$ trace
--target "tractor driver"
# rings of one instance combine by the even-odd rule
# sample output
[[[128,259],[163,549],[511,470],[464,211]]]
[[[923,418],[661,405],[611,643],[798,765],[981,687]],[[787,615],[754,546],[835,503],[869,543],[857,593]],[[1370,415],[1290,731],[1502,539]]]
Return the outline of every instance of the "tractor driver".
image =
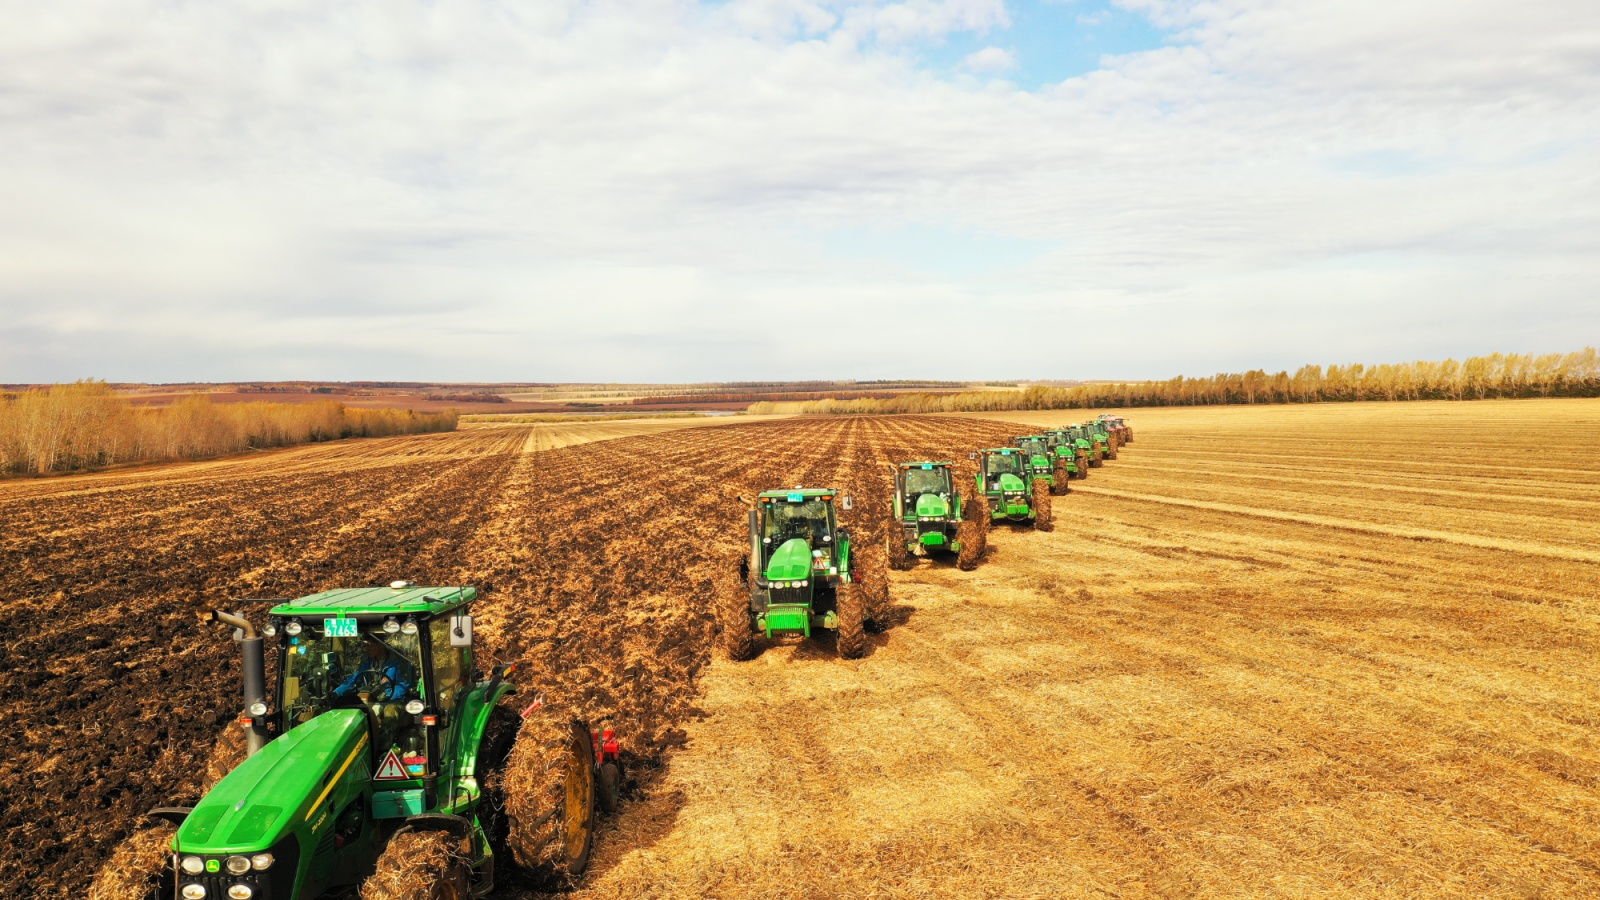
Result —
[[[908,498],[913,499],[922,494],[947,494],[949,490],[944,469],[923,469],[917,468],[906,470],[905,488]]]
[[[332,692],[335,698],[345,698],[357,693],[364,702],[384,703],[401,701],[411,691],[414,680],[410,665],[381,640],[371,633],[362,633],[365,656],[354,672]]]
[[[817,543],[827,534],[827,515],[826,506],[821,500],[811,500],[801,503],[783,503],[774,505],[769,523],[770,536],[780,539],[798,537]]]

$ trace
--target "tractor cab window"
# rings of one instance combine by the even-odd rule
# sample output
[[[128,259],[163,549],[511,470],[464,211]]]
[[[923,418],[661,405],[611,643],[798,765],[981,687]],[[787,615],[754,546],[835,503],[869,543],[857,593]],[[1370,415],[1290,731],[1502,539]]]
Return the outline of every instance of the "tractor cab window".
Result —
[[[766,510],[764,537],[770,538],[774,546],[793,538],[802,538],[815,545],[821,545],[823,536],[830,533],[828,504],[818,498],[797,503],[789,502],[772,503]]]
[[[905,492],[908,497],[914,498],[922,494],[948,494],[950,491],[948,470],[942,468],[924,469],[916,468],[906,470],[905,481]]]
[[[450,639],[451,617],[441,616],[430,623],[429,629],[432,641],[432,654],[434,670],[434,687],[439,709],[450,710],[455,707],[460,696],[465,690],[470,663],[466,647],[452,647]]]
[[[1044,441],[1036,439],[1031,439],[1020,442],[1020,448],[1025,452],[1031,455],[1041,455],[1047,452]]]
[[[375,725],[374,746],[382,752],[393,745],[417,757],[424,756],[423,734],[411,715],[404,712],[405,703],[421,697],[421,651],[419,634],[389,633],[377,629],[352,637],[332,637],[310,633],[286,639],[282,668],[280,707],[285,730],[307,722],[324,711],[341,708],[370,709]]]
[[[996,454],[987,455],[984,463],[986,474],[992,475],[1007,474],[1020,474],[1021,457],[1017,454]]]

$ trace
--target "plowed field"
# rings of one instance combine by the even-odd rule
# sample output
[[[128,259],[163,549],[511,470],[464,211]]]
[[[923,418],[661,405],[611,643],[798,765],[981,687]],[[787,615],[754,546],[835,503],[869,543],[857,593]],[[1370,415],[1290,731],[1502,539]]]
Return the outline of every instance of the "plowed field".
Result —
[[[0,896],[75,896],[138,811],[193,791],[212,736],[237,707],[235,646],[194,614],[236,596],[285,596],[397,578],[485,587],[480,629],[497,657],[529,662],[517,680],[620,725],[636,762],[667,761],[605,829],[586,897],[1532,896],[1600,896],[1600,402],[1553,401],[1134,411],[1137,442],[1055,503],[1056,531],[994,530],[990,557],[972,574],[932,562],[893,576],[896,626],[872,639],[866,659],[842,663],[824,642],[778,644],[748,663],[710,659],[715,619],[707,599],[742,543],[743,494],[772,485],[828,483],[854,493],[857,537],[879,541],[890,459],[953,456],[1027,430],[1019,425],[959,418],[800,419],[678,430],[550,449],[532,429],[511,427],[307,448],[256,458],[0,486],[0,707],[10,751],[0,758]]]
[[[892,455],[959,452],[1012,430],[997,423],[833,419],[689,428],[554,448],[539,426],[485,428],[460,433],[334,444],[217,462],[0,485],[0,594],[8,603],[0,625],[0,703],[9,751],[0,758],[0,897],[75,896],[142,810],[195,795],[201,765],[219,728],[237,713],[238,652],[220,628],[197,624],[198,612],[219,605],[260,612],[266,604],[233,602],[230,598],[295,596],[337,585],[386,583],[401,576],[420,583],[473,583],[485,590],[480,632],[496,658],[528,662],[517,678],[559,703],[616,721],[637,763],[683,741],[681,727],[695,715],[696,681],[713,645],[712,579],[742,545],[743,508],[734,497],[773,484],[826,482],[857,493],[865,538],[881,534],[871,512],[887,497],[881,474]]]

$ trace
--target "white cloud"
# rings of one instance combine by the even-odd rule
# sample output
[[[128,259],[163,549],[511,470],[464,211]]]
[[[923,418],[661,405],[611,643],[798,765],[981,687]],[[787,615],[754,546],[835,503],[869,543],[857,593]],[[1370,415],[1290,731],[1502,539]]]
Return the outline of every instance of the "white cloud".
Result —
[[[965,68],[979,74],[997,74],[1014,70],[1017,66],[1017,60],[1012,52],[1001,47],[990,46],[968,55],[963,62]]]
[[[946,81],[911,64],[906,43],[1005,29],[1010,19],[1000,2],[748,0],[704,8],[687,0],[207,5],[129,2],[13,4],[0,44],[0,382],[77,377],[737,378],[824,375],[1159,375],[1261,364],[1535,349],[1590,343],[1600,284],[1600,103],[1600,6],[1560,3],[1420,2],[1310,4],[1125,1],[1185,38],[1038,92]],[[1039,333],[1086,336],[1027,363],[956,352],[930,363],[914,337],[948,343],[979,310],[1029,310]],[[797,350],[784,322],[815,321],[830,337]],[[897,236],[845,253],[839,237],[871,232]],[[1115,347],[1087,339],[1096,328],[1123,336]],[[945,264],[968,246],[979,265]],[[921,238],[940,249],[925,255],[903,249]]]

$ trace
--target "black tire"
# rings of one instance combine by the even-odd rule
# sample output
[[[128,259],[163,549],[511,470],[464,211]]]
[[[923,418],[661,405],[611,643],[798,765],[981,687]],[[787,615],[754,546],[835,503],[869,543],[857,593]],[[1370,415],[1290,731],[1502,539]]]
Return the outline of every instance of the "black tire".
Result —
[[[546,706],[530,713],[523,725],[503,778],[510,830],[507,842],[518,866],[540,873],[547,872],[559,879],[575,880],[587,867],[594,837],[596,765],[592,739],[587,725]]]
[[[571,755],[567,760],[565,803],[557,817],[560,823],[557,839],[561,843],[556,860],[558,872],[574,880],[586,870],[593,848],[596,800],[595,753],[591,734],[586,724],[574,722],[571,726],[569,749]]]
[[[1075,457],[1077,472],[1076,477],[1081,480],[1087,478],[1089,474],[1089,454],[1080,448],[1075,452]]]
[[[373,872],[363,881],[360,891],[361,900],[470,900],[470,884],[469,839],[443,830],[418,831],[403,828],[390,838],[376,862]]]
[[[522,718],[513,709],[497,705],[491,712],[480,744],[474,773],[483,793],[476,812],[496,860],[509,865],[513,857],[507,844],[509,825],[502,774],[522,724]]]
[[[164,820],[157,820],[139,829],[114,848],[111,855],[102,865],[91,883],[88,894],[89,900],[169,900],[176,895],[177,888],[171,863],[171,845],[177,826]]]
[[[1048,482],[1043,479],[1037,479],[1033,481],[1032,498],[1035,529],[1042,532],[1053,532],[1053,511]]]
[[[910,570],[913,566],[913,558],[907,548],[903,530],[896,524],[891,526],[886,541],[886,553],[889,569],[900,571]]]
[[[717,605],[721,628],[720,643],[728,658],[734,661],[743,661],[754,657],[757,647],[757,636],[754,614],[750,606],[750,589],[748,579],[738,578],[736,569],[718,585]]]
[[[1119,441],[1114,433],[1108,436],[1107,447],[1107,458],[1115,461],[1118,457],[1118,451]]]
[[[865,623],[866,619],[865,600],[860,584],[855,583],[839,584],[836,595],[836,610],[838,622],[837,639],[837,651],[842,659],[858,659],[864,654],[866,646]]]
[[[1070,493],[1070,480],[1071,474],[1068,470],[1066,460],[1062,458],[1057,458],[1054,463],[1052,493],[1059,495],[1064,495]]]
[[[600,767],[597,780],[598,784],[597,796],[602,809],[608,816],[616,813],[620,805],[621,789],[621,771],[617,764],[612,762],[607,762]]]

